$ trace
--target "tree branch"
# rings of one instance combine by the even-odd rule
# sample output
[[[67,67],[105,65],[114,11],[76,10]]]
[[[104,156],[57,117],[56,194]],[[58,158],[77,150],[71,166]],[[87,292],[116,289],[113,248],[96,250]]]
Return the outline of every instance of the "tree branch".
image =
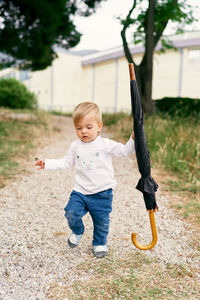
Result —
[[[131,15],[136,6],[137,2],[137,0],[134,0],[133,5],[128,14],[124,22],[124,26],[122,30],[121,29],[121,34],[125,55],[129,63],[133,63],[135,64],[134,62],[130,51],[128,45],[126,38],[126,31],[129,26],[132,22]]]
[[[154,48],[155,48],[163,33],[168,23],[169,19],[166,19],[168,20],[163,21],[162,25],[162,29],[157,32],[154,38]]]
[[[154,48],[155,48],[164,31],[170,19],[169,15],[166,19],[164,19],[160,27],[160,30],[157,31],[155,36],[154,39]],[[176,7],[178,4],[178,0],[172,0],[171,6],[174,7]]]

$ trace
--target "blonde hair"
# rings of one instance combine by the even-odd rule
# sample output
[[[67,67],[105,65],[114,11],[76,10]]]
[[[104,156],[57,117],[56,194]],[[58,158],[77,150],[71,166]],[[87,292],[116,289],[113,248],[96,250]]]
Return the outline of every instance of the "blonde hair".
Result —
[[[83,102],[79,104],[75,107],[72,117],[73,117],[74,125],[76,126],[81,119],[86,115],[91,112],[94,112],[94,117],[95,117],[97,122],[102,122],[102,115],[100,110],[97,104],[96,104],[92,102]]]

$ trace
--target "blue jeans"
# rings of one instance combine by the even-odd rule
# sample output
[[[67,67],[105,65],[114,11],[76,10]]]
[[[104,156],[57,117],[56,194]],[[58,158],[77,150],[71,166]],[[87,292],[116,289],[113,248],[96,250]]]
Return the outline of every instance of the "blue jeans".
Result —
[[[80,192],[72,191],[69,201],[65,208],[65,217],[67,218],[70,229],[77,235],[84,234],[84,225],[82,221],[82,217],[88,212],[89,212],[92,218],[94,227],[93,234],[93,238],[92,245],[95,246],[102,245],[106,245],[107,240],[107,236],[109,232],[109,215],[112,210],[112,205],[113,195],[111,187],[110,189],[95,194],[89,195],[84,195]]]

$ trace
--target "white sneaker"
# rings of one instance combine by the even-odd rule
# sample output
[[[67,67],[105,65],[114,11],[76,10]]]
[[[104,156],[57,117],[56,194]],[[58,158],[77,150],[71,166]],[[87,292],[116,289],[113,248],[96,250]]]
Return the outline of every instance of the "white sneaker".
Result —
[[[107,256],[108,252],[108,247],[105,245],[100,245],[98,246],[93,246],[93,249],[95,257],[101,258]]]
[[[75,248],[80,242],[81,238],[82,238],[83,234],[77,235],[72,232],[71,233],[68,239],[68,244],[71,248]]]

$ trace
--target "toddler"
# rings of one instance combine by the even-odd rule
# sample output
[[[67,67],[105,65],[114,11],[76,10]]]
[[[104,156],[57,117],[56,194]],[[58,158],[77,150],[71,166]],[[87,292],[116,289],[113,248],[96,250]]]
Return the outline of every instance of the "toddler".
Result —
[[[102,117],[99,108],[95,103],[89,102],[83,102],[76,107],[73,113],[73,120],[75,129],[78,139],[72,142],[67,153],[63,158],[57,159],[47,159],[37,161],[35,165],[39,166],[38,170],[42,169],[49,170],[62,170],[70,168],[75,165],[75,183],[68,202],[65,208],[65,216],[72,231],[68,239],[68,245],[72,248],[76,247],[80,242],[84,232],[84,225],[81,218],[89,211],[93,222],[93,239],[92,244],[95,257],[103,257],[108,254],[107,239],[109,231],[109,215],[112,210],[113,190],[116,184],[114,177],[114,173],[111,156],[123,157],[131,155],[134,151],[134,133],[126,144],[119,143],[107,138],[102,138],[100,135],[102,128]]]

